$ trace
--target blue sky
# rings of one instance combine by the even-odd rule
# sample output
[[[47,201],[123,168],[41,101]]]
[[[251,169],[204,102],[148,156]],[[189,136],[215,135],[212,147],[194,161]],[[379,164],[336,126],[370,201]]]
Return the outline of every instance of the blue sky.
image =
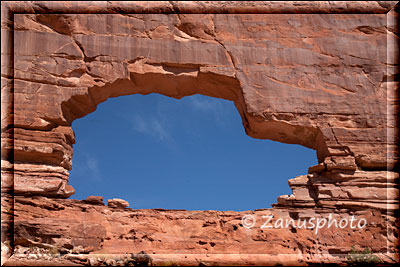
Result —
[[[291,193],[287,180],[307,173],[308,167],[317,164],[316,151],[297,145],[290,145],[268,140],[255,139],[246,135],[239,113],[231,101],[199,95],[190,96],[179,100],[157,94],[143,95],[136,94],[109,99],[98,106],[96,111],[72,123],[76,138],[73,159],[73,167],[70,173],[70,183],[78,191],[70,198],[83,199],[90,195],[99,195],[104,197],[105,202],[111,198],[121,198],[127,200],[133,209],[145,209],[154,208],[200,210],[251,210],[271,207],[279,195]]]

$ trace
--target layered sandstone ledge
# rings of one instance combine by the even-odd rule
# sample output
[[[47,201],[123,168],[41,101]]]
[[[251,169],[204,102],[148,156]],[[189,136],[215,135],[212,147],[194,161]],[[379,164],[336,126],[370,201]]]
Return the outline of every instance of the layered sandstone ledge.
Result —
[[[155,209],[151,210],[136,210],[125,208],[114,208],[101,205],[90,204],[84,201],[65,199],[56,200],[43,197],[15,197],[15,214],[18,214],[14,223],[16,252],[14,259],[21,257],[22,247],[58,248],[53,254],[64,254],[63,259],[85,264],[97,255],[113,258],[140,252],[148,254],[154,264],[171,263],[193,265],[234,263],[244,265],[255,265],[298,264],[305,265],[321,262],[346,262],[352,245],[369,248],[374,242],[373,251],[385,262],[396,262],[396,234],[394,218],[378,210],[368,209],[364,210],[323,208],[308,209],[300,208],[270,209],[238,212],[228,211],[196,211]],[[312,223],[331,217],[331,228],[327,224],[319,229],[312,227]],[[245,215],[254,217],[254,225],[249,221],[242,221]],[[347,219],[347,227],[340,228],[340,220],[344,226]]]
[[[289,181],[294,195],[280,197],[273,212],[295,209],[320,214],[329,211],[345,214],[349,212],[379,212],[389,217],[380,221],[393,223],[398,207],[398,174],[392,171],[398,159],[397,139],[398,123],[396,116],[398,109],[398,32],[395,2],[194,2],[190,3],[170,2],[35,2],[2,2],[2,109],[1,116],[2,138],[2,231],[2,241],[25,231],[41,216],[33,198],[54,203],[70,203],[72,215],[80,210],[72,201],[59,199],[71,196],[75,191],[68,183],[69,171],[72,167],[72,146],[75,142],[71,122],[96,110],[97,105],[111,97],[137,93],[158,93],[177,98],[199,93],[233,101],[241,115],[246,133],[252,137],[302,145],[317,150],[319,165],[310,168],[308,174]],[[392,234],[387,232],[381,241],[373,243],[375,252],[382,252],[382,247]],[[213,251],[217,254],[241,245],[228,237],[230,244]],[[325,242],[320,249],[300,252],[316,255],[328,251]],[[13,220],[24,218],[23,227],[13,229]],[[25,213],[21,199],[26,199],[32,215]],[[388,252],[396,254],[396,242],[392,240]],[[19,196],[13,213],[12,196]],[[55,239],[43,239],[39,242],[55,244]],[[362,247],[363,243],[355,238],[356,245]]]

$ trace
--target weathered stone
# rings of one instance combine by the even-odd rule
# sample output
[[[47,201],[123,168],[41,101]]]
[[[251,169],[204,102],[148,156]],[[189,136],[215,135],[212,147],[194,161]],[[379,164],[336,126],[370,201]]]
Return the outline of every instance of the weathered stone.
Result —
[[[88,196],[84,201],[91,204],[104,205],[103,198],[102,196]]]
[[[341,207],[345,203],[351,203],[352,209],[358,209],[355,207],[365,207],[381,209],[385,207],[383,203],[388,205],[388,209],[393,210],[393,204],[399,201],[399,190],[397,187],[399,175],[395,172],[388,172],[352,171],[347,174],[334,172],[334,173],[327,172],[320,174],[315,173],[301,176],[289,180],[289,185],[294,193],[289,196],[285,195],[278,198],[278,204],[274,205],[276,207],[304,206],[320,206],[327,203],[331,206],[333,202],[326,202],[326,200],[335,201],[343,200],[346,202],[339,202]],[[353,204],[359,202],[358,206]],[[380,202],[378,206],[376,202]],[[370,178],[375,177],[376,179]]]
[[[270,14],[184,14],[132,15],[104,14],[108,20],[100,20],[98,15],[65,14],[61,15],[19,14],[14,16],[14,63],[14,123],[17,127],[13,137],[4,133],[6,140],[13,138],[13,147],[5,146],[6,151],[13,151],[17,161],[59,166],[67,170],[72,168],[72,146],[75,142],[71,126],[72,121],[94,111],[99,103],[119,95],[155,92],[177,98],[198,93],[234,101],[242,116],[247,133],[253,137],[303,145],[317,150],[319,160],[329,170],[354,170],[358,167],[384,170],[398,159],[395,134],[386,134],[398,128],[387,120],[387,95],[382,84],[391,57],[386,55],[387,34],[385,30],[386,14],[335,15],[331,14],[287,14],[278,17]],[[265,5],[266,10],[284,8],[270,3]],[[323,172],[321,164],[309,171]],[[217,10],[221,7],[216,4],[209,7]],[[331,19],[338,15],[341,19]],[[392,92],[398,87],[390,87]]]
[[[312,209],[303,207],[284,209],[270,209],[238,212],[230,211],[143,210],[119,209],[89,204],[84,201],[38,197],[30,200],[31,204],[27,205],[23,197],[15,197],[15,212],[19,215],[15,219],[15,237],[18,245],[24,245],[22,241],[40,237],[42,243],[50,242],[60,247],[72,244],[77,247],[81,246],[80,251],[91,252],[86,257],[95,256],[99,254],[113,255],[134,254],[145,251],[157,265],[164,265],[168,262],[184,263],[189,260],[193,266],[193,254],[199,260],[210,264],[214,259],[222,263],[230,262],[245,265],[258,265],[267,264],[268,259],[275,264],[294,265],[299,264],[303,265],[319,262],[341,262],[336,254],[344,258],[353,246],[370,248],[377,252],[389,250],[389,252],[381,255],[386,262],[394,262],[387,257],[395,251],[394,243],[387,243],[397,231],[392,226],[396,217],[368,208],[349,214],[347,210],[328,210],[316,207]],[[304,221],[308,223],[311,218],[317,219],[336,220],[336,225],[342,219],[347,219],[348,227],[341,228],[333,224],[329,227],[321,227],[316,234],[315,228],[293,227],[293,223]],[[244,228],[242,217],[246,215],[252,215],[256,220],[254,227]],[[350,228],[350,220],[354,214],[355,226],[362,218],[368,222],[364,228]],[[341,206],[359,205],[358,203],[330,201],[326,205]],[[65,208],[60,212],[52,212],[47,208],[57,203]],[[297,255],[297,257],[275,258],[278,254]],[[265,216],[273,216],[272,220],[265,225],[269,228],[259,228],[268,221]],[[320,253],[317,251],[335,249],[335,253]],[[279,225],[279,220],[283,221],[283,225]],[[181,258],[174,257],[182,254]],[[290,223],[286,228],[286,221]]]
[[[323,163],[319,163],[319,164],[309,167],[308,172],[309,173],[318,173],[323,171],[324,169],[325,171],[325,164]]]
[[[346,157],[340,156],[333,156],[329,157],[324,160],[324,164],[326,168],[328,171],[337,169],[342,170],[346,170],[355,171],[357,168],[356,161],[355,163],[355,158],[352,156],[344,156]]]
[[[107,200],[107,204],[109,207],[118,208],[125,208],[129,206],[129,202],[126,201],[122,199],[116,198],[112,199]]]

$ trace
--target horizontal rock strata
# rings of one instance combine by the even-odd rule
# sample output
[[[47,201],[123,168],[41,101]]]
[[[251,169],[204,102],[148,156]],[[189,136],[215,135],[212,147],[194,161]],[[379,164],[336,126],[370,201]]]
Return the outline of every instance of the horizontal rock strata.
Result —
[[[238,262],[245,264],[286,264],[290,263],[303,265],[320,262],[345,262],[352,245],[357,244],[357,248],[370,247],[373,241],[373,251],[388,263],[396,260],[394,248],[396,240],[394,230],[395,218],[387,215],[378,210],[368,209],[355,211],[351,208],[321,208],[307,209],[296,207],[237,212],[229,211],[196,211],[155,209],[147,210],[118,209],[100,205],[89,204],[83,201],[64,199],[55,200],[43,197],[15,197],[15,211],[18,215],[15,219],[15,245],[27,247],[57,247],[60,254],[75,255],[86,253],[93,256],[100,254],[110,257],[119,255],[144,252],[159,264],[174,260],[187,264],[212,263],[215,258],[219,264],[227,263],[241,255],[244,259]],[[331,227],[311,228],[310,219],[316,220],[330,217],[332,222]],[[338,224],[342,220],[347,220],[347,227],[341,228],[332,223],[335,218]],[[254,217],[254,227],[249,227],[253,222],[242,220],[247,214]],[[358,228],[358,224],[363,219],[367,222],[364,228]],[[354,216],[353,224],[354,228],[350,227],[351,216]]]
[[[388,133],[396,129],[388,119],[387,108],[388,86],[393,86],[392,64],[398,64],[392,57],[387,57],[387,37],[398,38],[387,29],[386,14],[333,15],[313,14],[289,15],[258,14],[250,15],[198,14],[186,15],[104,14],[105,21],[97,15],[58,15],[14,15],[14,127],[2,132],[5,142],[13,138],[12,146],[3,146],[6,153],[14,152],[14,168],[16,193],[69,196],[72,191],[65,188],[72,159],[72,146],[75,142],[71,125],[72,121],[94,111],[97,105],[110,97],[136,93],[146,94],[156,92],[177,98],[198,93],[234,101],[242,117],[246,132],[252,137],[299,144],[316,149],[320,162],[325,162],[328,169],[354,170],[358,168],[365,169],[384,170],[397,162],[396,136]],[[4,160],[4,178],[9,173],[6,167],[8,163]],[[43,178],[50,181],[43,184]],[[5,185],[2,189],[12,188]]]
[[[383,211],[393,215],[398,211],[399,193],[398,185],[399,183],[399,175],[397,172],[371,171],[358,171],[346,173],[342,172],[338,173],[325,172],[321,173],[312,173],[289,180],[289,185],[293,191],[293,195],[284,195],[279,197],[276,207],[323,207],[336,208],[359,209],[366,207]]]

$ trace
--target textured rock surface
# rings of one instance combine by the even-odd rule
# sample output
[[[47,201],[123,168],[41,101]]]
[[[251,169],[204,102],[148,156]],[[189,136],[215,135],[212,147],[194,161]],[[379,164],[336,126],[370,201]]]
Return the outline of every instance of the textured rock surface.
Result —
[[[352,245],[359,247],[370,247],[373,241],[373,249],[384,261],[391,262],[395,260],[394,249],[396,238],[394,231],[394,217],[388,216],[378,210],[369,209],[349,212],[352,209],[321,209],[288,208],[238,212],[220,211],[150,210],[116,209],[105,206],[87,204],[80,200],[61,199],[57,200],[40,197],[25,198],[15,196],[15,213],[19,215],[15,220],[15,243],[20,246],[31,247],[46,243],[59,248],[60,252],[70,254],[79,247],[79,251],[94,254],[115,255],[144,252],[151,256],[156,263],[176,261],[188,264],[211,263],[215,260],[220,264],[237,261],[240,253],[240,264],[265,264],[269,265],[295,263],[304,265],[321,261],[330,262],[343,262]],[[295,227],[291,224],[286,228],[286,221],[292,219],[298,227],[297,221],[308,222],[312,218],[327,218],[330,216],[338,220],[347,219],[354,215],[354,227],[362,218],[368,222],[363,229],[347,227],[341,230],[333,224],[330,228],[324,227],[318,230]],[[254,227],[247,229],[243,225],[248,225],[241,220],[244,215],[253,215],[256,221]],[[266,225],[267,219],[261,216],[275,216]],[[270,228],[260,229],[263,224]],[[283,220],[283,224],[277,223],[278,219]]]
[[[91,196],[87,197],[84,201],[87,203],[93,204],[104,205],[103,198],[102,196]]]
[[[177,98],[199,93],[233,101],[241,115],[247,134],[252,137],[302,145],[317,150],[319,165],[310,167],[309,174],[288,181],[294,195],[280,197],[275,208],[286,212],[291,209],[320,214],[326,211],[388,213],[390,223],[398,209],[398,175],[390,171],[398,160],[397,140],[398,122],[395,115],[398,110],[398,43],[397,12],[393,8],[395,2],[305,2],[288,3],[276,2],[193,2],[189,3],[171,2],[95,2],[2,2],[2,110],[1,114],[2,144],[2,232],[2,241],[9,240],[12,233],[14,195],[27,197],[27,211],[21,216],[31,225],[38,218],[41,231],[47,229],[40,220],[40,205],[29,198],[37,195],[66,198],[75,192],[68,182],[69,171],[72,167],[72,146],[75,142],[71,122],[95,111],[97,105],[111,97],[137,93],[146,94],[155,92]],[[100,244],[106,248],[101,223],[86,230],[97,234],[81,241],[83,246],[99,249]],[[74,203],[62,200],[49,200],[51,214],[55,213],[58,203]],[[328,250],[328,243],[318,243],[319,248],[309,253],[334,252]],[[80,234],[80,228],[68,233],[65,238]],[[232,243],[218,252],[240,246]],[[78,212],[78,207],[71,204],[71,214]],[[32,229],[23,223],[20,229]],[[96,206],[107,212],[109,207]],[[100,218],[106,219],[117,210]],[[55,242],[43,238],[42,243]]]
[[[107,201],[107,205],[110,207],[121,208],[125,208],[129,206],[129,202],[126,201],[122,199],[114,198],[115,199],[110,199]]]
[[[365,169],[382,170],[393,166],[398,157],[396,149],[395,122],[388,114],[388,94],[398,84],[394,80],[397,60],[392,53],[387,57],[387,38],[398,38],[388,27],[386,14],[335,15],[331,14],[289,14],[285,15],[263,14],[185,14],[102,14],[66,14],[62,15],[40,14],[15,14],[14,20],[14,128],[3,131],[5,141],[13,137],[13,145],[2,147],[7,152],[14,151],[14,189],[17,194],[37,194],[69,197],[74,191],[67,187],[68,172],[72,167],[72,146],[75,142],[71,122],[94,111],[97,105],[110,97],[138,93],[145,94],[155,92],[177,98],[198,93],[234,101],[242,117],[246,132],[253,137],[303,145],[317,150],[318,158],[328,171]],[[5,160],[3,166],[5,180],[11,164]],[[3,191],[8,188],[6,182]]]

